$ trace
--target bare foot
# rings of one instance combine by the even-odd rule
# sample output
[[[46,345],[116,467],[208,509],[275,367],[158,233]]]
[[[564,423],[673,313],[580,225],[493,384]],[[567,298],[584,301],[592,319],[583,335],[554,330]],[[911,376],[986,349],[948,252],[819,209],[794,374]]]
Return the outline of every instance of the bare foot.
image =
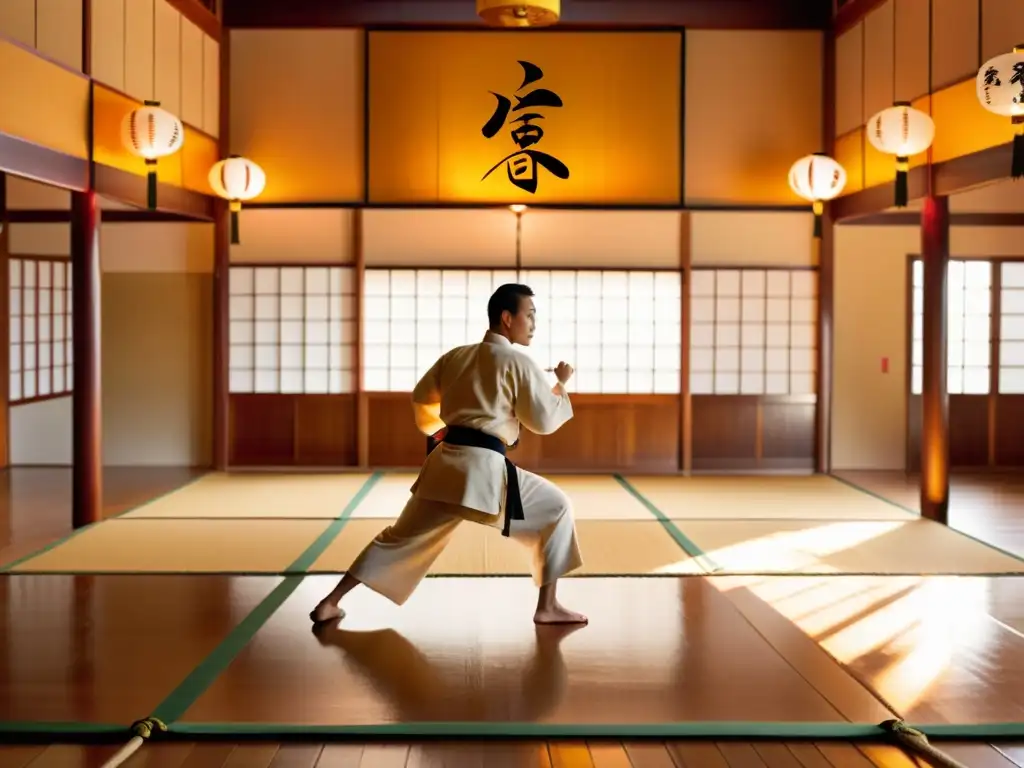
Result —
[[[535,624],[588,624],[588,618],[582,614],[573,612],[556,603],[555,605],[549,608],[538,608],[534,617]]]
[[[310,619],[315,623],[320,623],[342,619],[346,613],[338,606],[325,601],[318,604],[310,614]]]

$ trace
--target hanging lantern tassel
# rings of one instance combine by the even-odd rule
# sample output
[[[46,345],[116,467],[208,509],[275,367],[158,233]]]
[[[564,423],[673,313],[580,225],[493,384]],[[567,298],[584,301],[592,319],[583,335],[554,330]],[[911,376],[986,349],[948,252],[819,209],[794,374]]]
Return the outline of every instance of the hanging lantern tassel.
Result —
[[[159,102],[146,101],[143,106],[133,110],[122,121],[122,142],[131,154],[144,159],[147,172],[147,207],[153,211],[157,206],[157,163],[159,158],[173,155],[181,149],[184,141],[184,127],[180,119],[160,107]]]
[[[231,244],[239,244],[239,214],[243,205],[240,200],[232,200],[229,202],[230,216],[230,240]]]
[[[813,234],[813,238],[820,239],[822,236],[822,218],[824,207],[823,202],[819,200],[814,200],[812,204],[812,210],[814,215]]]
[[[909,201],[908,184],[909,158],[904,156],[896,156],[896,163],[895,194],[895,203],[896,207],[906,207]]]
[[[147,168],[147,205],[150,210],[155,210],[157,206],[157,186],[158,182],[157,171],[157,160],[148,158],[144,161]]]
[[[1015,130],[1012,146],[1012,163],[1011,174],[1012,178],[1017,179],[1024,177],[1024,115],[1015,115],[1012,120]]]
[[[211,187],[218,196],[229,201],[230,223],[230,244],[235,245],[240,243],[240,226],[239,217],[243,201],[251,200],[264,190],[266,179],[265,174],[259,165],[245,158],[234,155],[213,165],[208,175],[208,180]]]

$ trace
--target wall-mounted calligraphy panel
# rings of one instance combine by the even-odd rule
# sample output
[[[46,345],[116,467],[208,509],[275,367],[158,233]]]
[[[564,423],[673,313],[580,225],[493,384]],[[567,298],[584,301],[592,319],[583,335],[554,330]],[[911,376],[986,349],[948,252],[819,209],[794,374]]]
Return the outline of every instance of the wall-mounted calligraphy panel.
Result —
[[[680,198],[682,32],[481,32],[377,31],[369,35],[369,199],[373,204],[494,203],[620,205],[678,205]]]

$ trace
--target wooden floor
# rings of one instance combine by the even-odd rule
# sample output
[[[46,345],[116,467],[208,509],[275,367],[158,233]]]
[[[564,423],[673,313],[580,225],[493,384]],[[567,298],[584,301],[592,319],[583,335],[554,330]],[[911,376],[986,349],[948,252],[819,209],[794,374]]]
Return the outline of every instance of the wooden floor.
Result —
[[[951,480],[951,493],[949,515],[949,526],[1006,550],[1024,555],[1024,472],[1012,473],[954,474]],[[919,477],[901,472],[883,471],[844,471],[835,473],[838,477],[914,511],[920,511],[920,494]]]
[[[930,768],[931,763],[910,757],[890,745],[834,742],[621,742],[564,742],[361,744],[190,743],[150,744],[124,764],[126,768],[353,768],[830,768]],[[116,752],[117,747],[27,746],[0,748],[0,768],[97,768]],[[1024,747],[1011,744],[992,745],[938,742],[942,751],[970,768],[1011,768],[1024,766]]]
[[[312,634],[304,614],[335,576],[185,576],[5,575],[0,578],[0,720],[127,724],[156,712],[171,712],[180,723],[380,724],[422,721],[629,723],[730,720],[873,724],[898,715],[913,723],[977,724],[1024,721],[1024,579],[1004,577],[841,576],[759,576],[581,579],[564,583],[564,600],[590,614],[592,625],[575,632],[534,628],[529,619],[534,591],[527,579],[430,579],[401,610],[368,593],[355,592],[343,625]],[[689,742],[348,745],[202,743],[148,744],[129,766],[553,766],[920,766],[890,746],[826,742]],[[70,470],[20,469],[0,474],[0,561],[21,557],[70,532]],[[1024,478],[954,478],[952,525],[997,546],[1024,554]],[[195,470],[118,470],[105,473],[109,517],[191,481]],[[99,766],[117,747],[0,747],[0,766]],[[942,745],[946,751],[969,766],[1024,766],[1024,748],[1010,743]],[[844,478],[911,508],[915,493],[902,476],[860,472]]]

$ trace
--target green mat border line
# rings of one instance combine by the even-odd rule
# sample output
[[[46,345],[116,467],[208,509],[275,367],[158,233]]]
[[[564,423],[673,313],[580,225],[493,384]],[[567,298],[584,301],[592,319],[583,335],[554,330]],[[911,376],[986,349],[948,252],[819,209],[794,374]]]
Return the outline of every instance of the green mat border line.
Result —
[[[722,568],[694,542],[683,533],[681,529],[622,475],[615,472],[612,476],[620,485],[653,515],[666,531],[686,553],[694,559],[699,567],[708,573],[718,572]]]
[[[95,523],[91,523],[78,529],[73,530],[68,534],[28,554],[0,566],[0,574],[9,572],[18,565],[45,554],[81,534],[105,522],[113,521],[141,508],[172,495],[194,484],[211,473],[207,471],[191,479],[187,482],[177,487],[157,495],[138,504],[127,508],[121,512]]]
[[[216,722],[204,723],[170,723],[166,733],[154,732],[153,740],[211,738],[282,740],[300,738],[389,738],[406,740],[413,738],[517,738],[544,740],[592,738],[618,739],[629,738],[678,739],[805,739],[853,741],[890,740],[891,734],[880,725],[843,722],[699,721],[657,723],[595,723],[569,724],[495,721],[491,722],[423,722],[357,725],[314,725]],[[123,739],[131,735],[131,729],[123,725],[71,722],[11,722],[0,722],[0,735],[8,742],[41,738],[66,740],[76,738],[90,741]],[[1024,722],[909,725],[934,740],[989,740],[1024,737]]]
[[[924,519],[918,510],[914,510],[869,489],[865,488],[850,480],[830,473],[829,476],[850,487],[862,493],[875,498],[892,506],[915,515],[919,519]],[[945,527],[952,532],[997,552],[1020,562],[1024,562],[1024,555],[1019,554],[1003,548],[952,526],[946,525]]]
[[[112,735],[123,736],[131,730],[125,725],[68,721],[0,721],[0,735],[4,736],[13,735],[21,735],[72,736],[70,737]]]
[[[857,741],[872,739],[889,740],[892,735],[879,725],[838,722],[775,722],[709,721],[701,722],[641,723],[631,724],[567,724],[516,722],[424,722],[391,724],[310,726],[264,723],[176,723],[169,725],[168,735],[184,737],[256,738],[273,739],[323,737],[356,738],[523,738],[551,740],[592,738],[729,739],[826,739]],[[930,737],[945,739],[989,739],[1024,737],[1024,722],[1003,723],[960,725],[910,725]]]
[[[169,724],[179,719],[214,682],[284,602],[299,586],[305,578],[304,574],[288,575],[231,631],[153,711],[151,716]],[[367,480],[329,527],[298,557],[289,570],[305,571],[313,564],[345,526],[354,511],[366,497],[383,475],[376,471]]]

